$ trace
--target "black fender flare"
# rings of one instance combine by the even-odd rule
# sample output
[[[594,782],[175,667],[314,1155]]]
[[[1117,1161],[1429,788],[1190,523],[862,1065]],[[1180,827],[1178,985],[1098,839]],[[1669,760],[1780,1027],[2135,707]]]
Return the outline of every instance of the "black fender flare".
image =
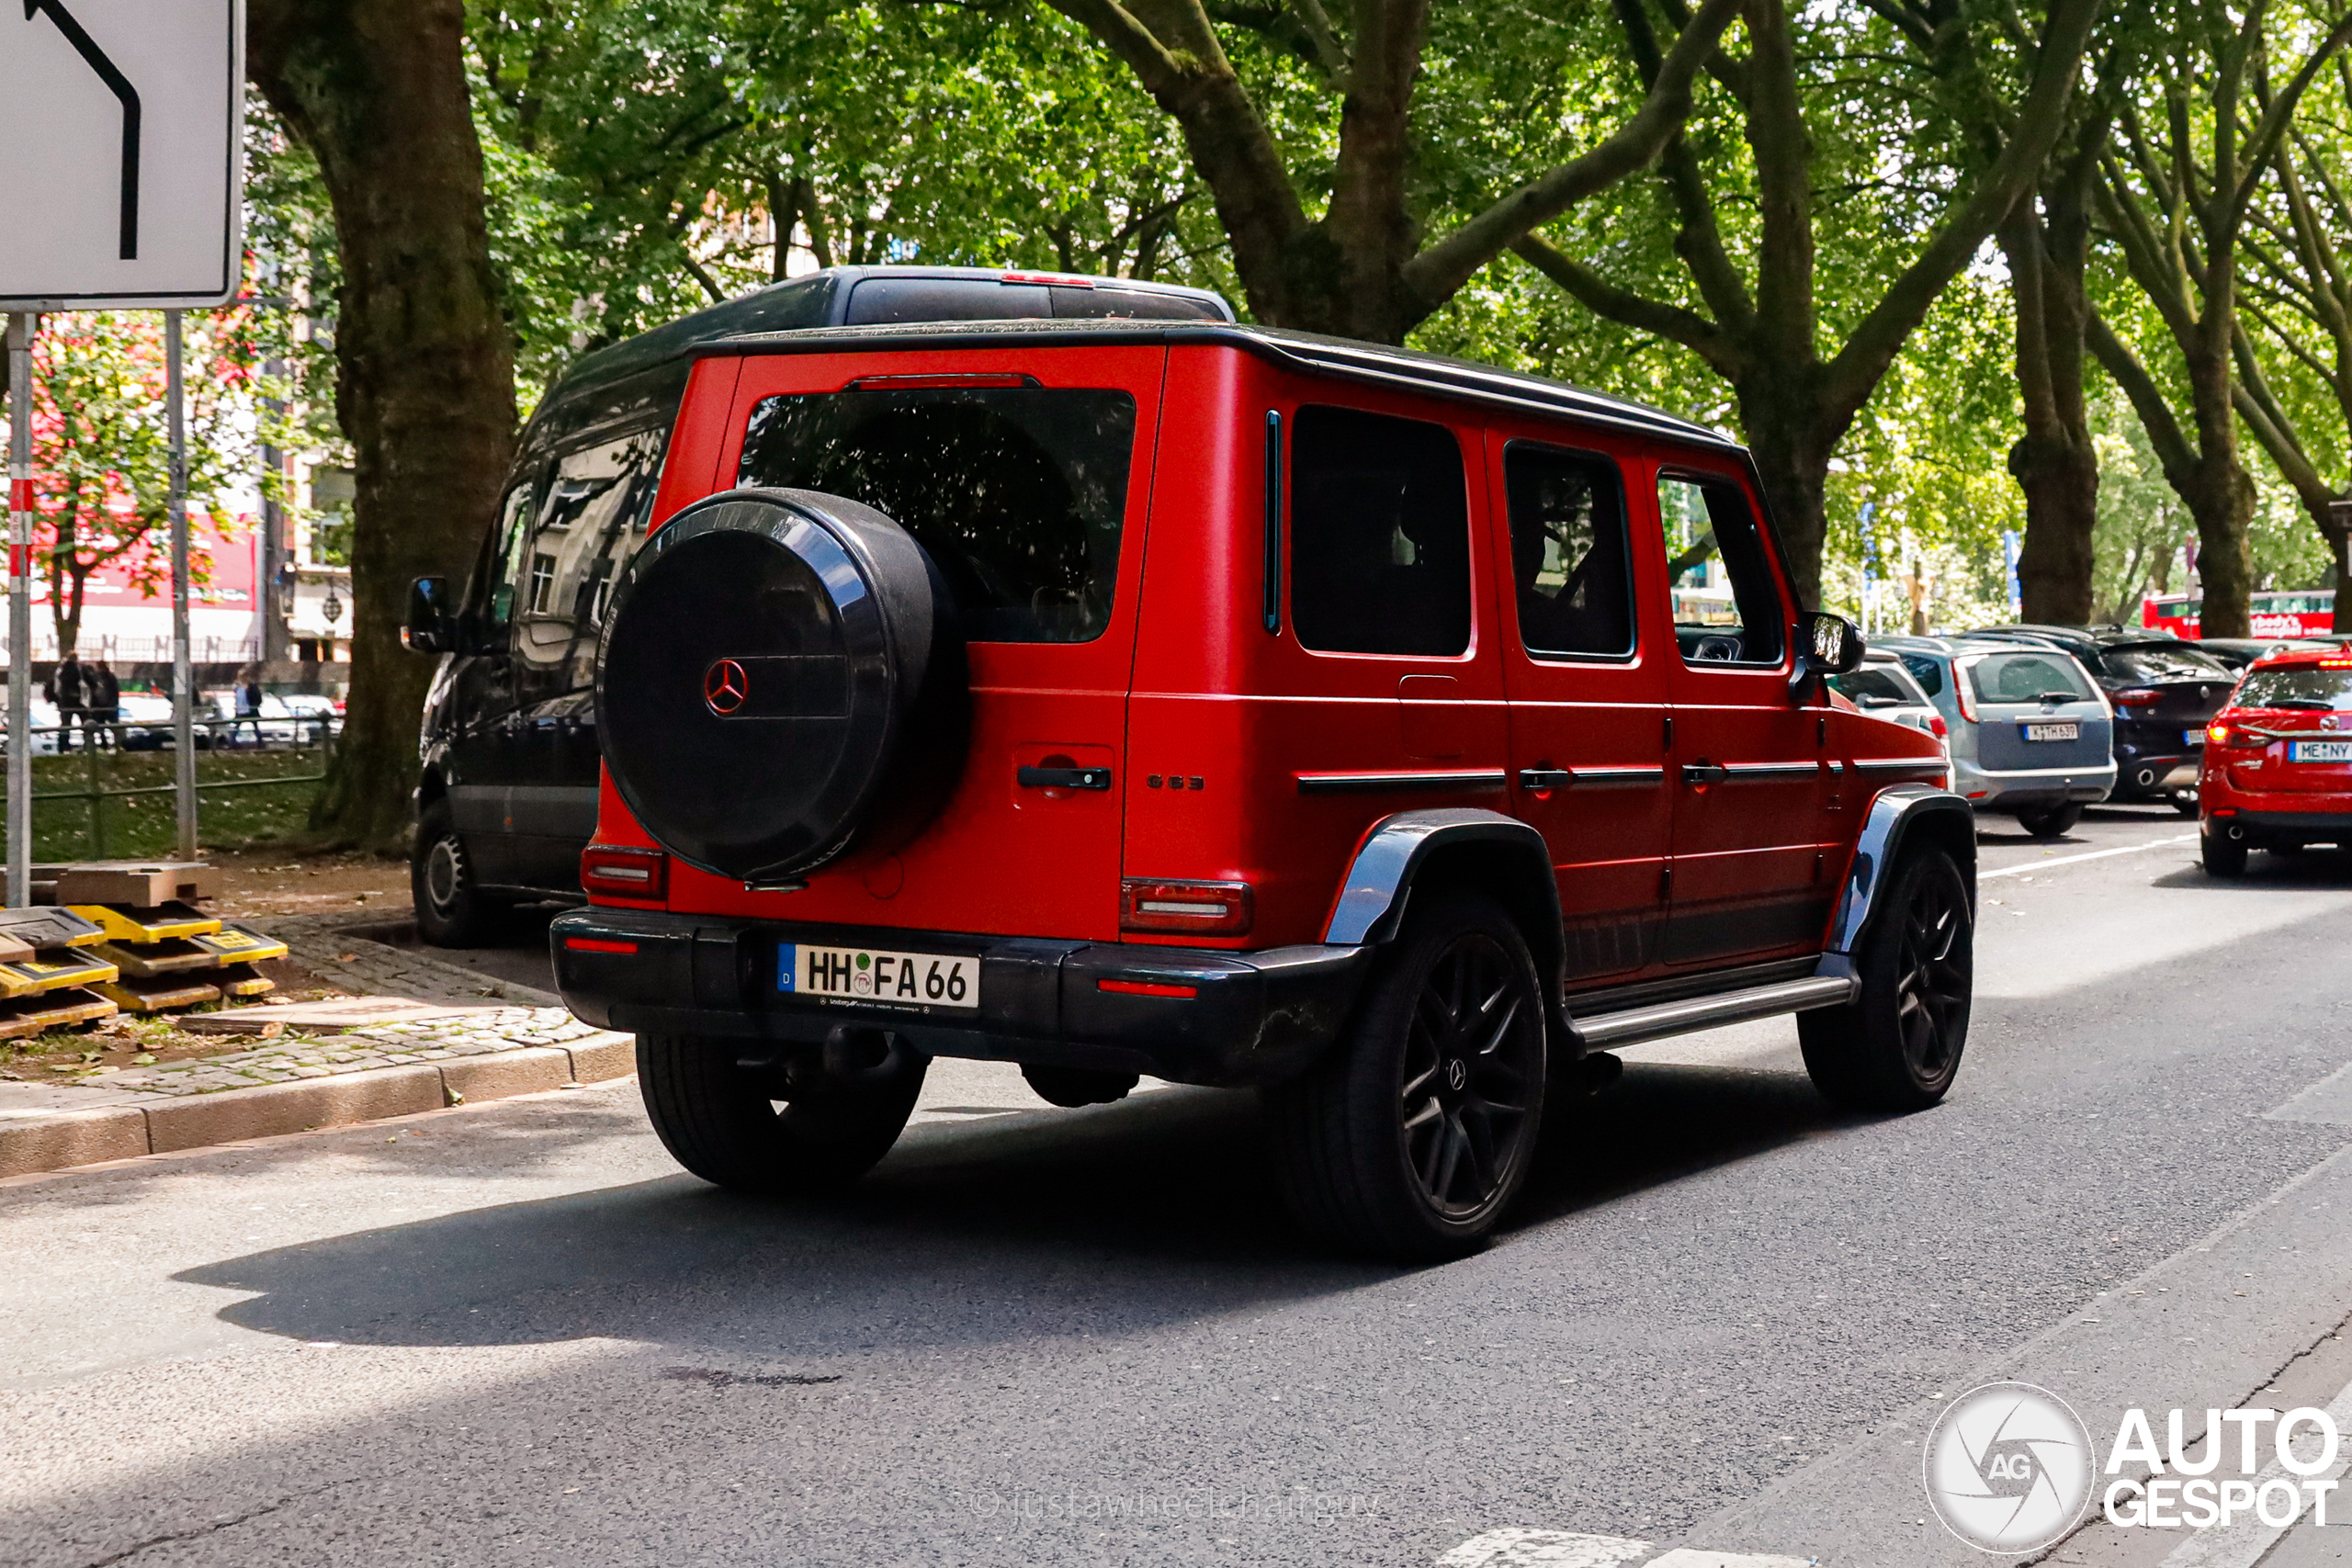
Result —
[[[1396,939],[1416,884],[1434,864],[1473,863],[1483,874],[1476,885],[1498,895],[1519,919],[1544,982],[1546,1011],[1554,1042],[1571,1040],[1563,1011],[1565,941],[1558,889],[1548,849],[1539,830],[1522,821],[1493,811],[1465,807],[1400,811],[1375,823],[1360,840],[1328,919],[1323,941],[1333,945],[1376,946]]]
[[[1830,924],[1819,972],[1826,976],[1851,976],[1854,958],[1881,910],[1877,900],[1909,844],[1928,838],[1954,852],[1967,884],[1973,917],[1977,893],[1974,813],[1966,799],[1951,791],[1927,784],[1894,784],[1880,791],[1868,806]]]

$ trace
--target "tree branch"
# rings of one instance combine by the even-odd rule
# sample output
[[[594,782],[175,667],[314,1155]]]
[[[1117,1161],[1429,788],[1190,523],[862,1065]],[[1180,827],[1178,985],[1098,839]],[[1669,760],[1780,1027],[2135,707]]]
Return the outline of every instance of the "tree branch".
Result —
[[[1529,234],[1514,243],[1511,250],[1593,312],[1626,326],[1679,343],[1700,355],[1718,375],[1732,380],[1744,367],[1744,358],[1732,342],[1715,324],[1688,310],[1637,296],[1611,283],[1538,236]]]
[[[1402,280],[1409,294],[1433,310],[1502,251],[1580,200],[1656,161],[1687,119],[1692,103],[1692,80],[1744,0],[1706,0],[1665,59],[1639,110],[1600,145],[1522,186],[1456,229],[1406,265]]]
[[[2132,404],[2167,479],[2186,475],[2196,467],[2196,456],[2160,389],[2139,357],[2114,333],[2095,307],[2086,314],[2086,339],[2095,356]]]

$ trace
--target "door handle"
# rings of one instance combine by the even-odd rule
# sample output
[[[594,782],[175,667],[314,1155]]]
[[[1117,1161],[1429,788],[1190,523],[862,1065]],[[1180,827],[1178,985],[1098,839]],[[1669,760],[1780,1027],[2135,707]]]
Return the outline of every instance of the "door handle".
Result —
[[[1521,788],[1532,790],[1561,789],[1570,787],[1574,782],[1574,775],[1567,769],[1546,767],[1521,768],[1519,777]]]
[[[1728,775],[1728,770],[1724,765],[1702,763],[1683,764],[1680,771],[1682,780],[1686,784],[1700,785],[1721,781]]]
[[[1021,787],[1046,789],[1056,788],[1097,791],[1107,791],[1113,786],[1110,768],[1068,767],[1064,768],[1022,766],[1017,769],[1016,781]]]

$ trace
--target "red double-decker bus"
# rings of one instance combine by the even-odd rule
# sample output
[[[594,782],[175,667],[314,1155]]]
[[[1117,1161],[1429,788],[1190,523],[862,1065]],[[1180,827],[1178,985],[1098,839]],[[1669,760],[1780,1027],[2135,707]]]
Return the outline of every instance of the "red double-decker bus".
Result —
[[[2250,595],[2250,635],[2256,637],[2326,637],[2334,635],[2334,590],[2258,592]],[[2202,600],[2184,594],[2149,596],[2143,600],[2143,624],[2147,627],[2169,631],[2187,638],[2198,638]]]

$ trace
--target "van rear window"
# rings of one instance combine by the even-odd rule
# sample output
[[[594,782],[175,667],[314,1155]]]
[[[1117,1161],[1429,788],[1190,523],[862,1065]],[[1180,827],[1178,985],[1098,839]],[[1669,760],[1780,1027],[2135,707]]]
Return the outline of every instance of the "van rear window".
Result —
[[[1979,700],[1993,703],[2034,702],[2047,699],[2085,701],[2094,694],[2072,659],[2064,654],[2022,652],[1989,655],[1968,671]]]
[[[955,594],[967,638],[993,642],[1078,642],[1094,639],[1107,626],[1114,597],[1136,423],[1136,401],[1125,391],[1011,388],[858,391],[769,397],[750,416],[737,481],[741,485],[815,490],[877,508],[908,529],[933,558]]]

